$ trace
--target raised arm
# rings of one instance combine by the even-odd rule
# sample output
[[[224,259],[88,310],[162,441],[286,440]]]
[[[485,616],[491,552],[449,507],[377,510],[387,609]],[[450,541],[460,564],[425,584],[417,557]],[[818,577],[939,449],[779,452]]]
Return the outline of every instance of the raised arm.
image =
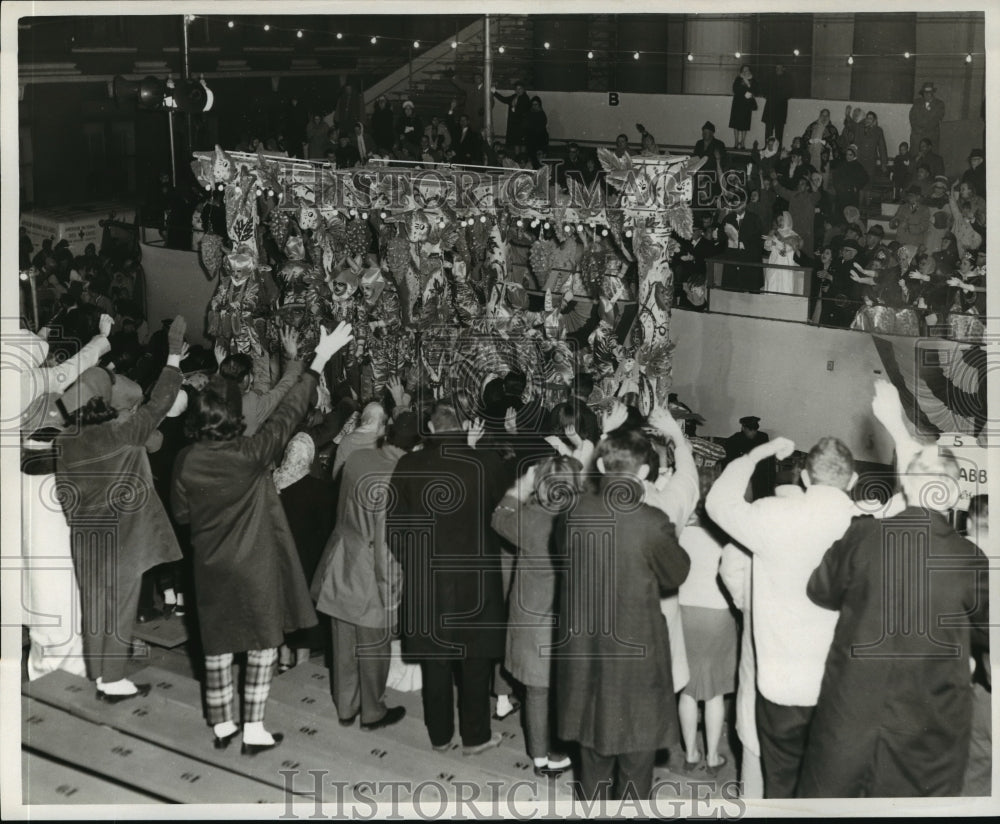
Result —
[[[783,460],[794,452],[794,443],[787,438],[779,437],[756,447],[749,453],[730,462],[707,495],[705,502],[707,512],[716,523],[732,537],[752,552],[767,552],[768,542],[760,540],[775,516],[771,511],[771,499],[766,498],[752,504],[745,500],[747,486],[758,463],[773,456]]]
[[[674,473],[659,490],[662,503],[660,507],[670,518],[674,525],[678,535],[682,532],[697,505],[700,494],[700,486],[698,472],[690,446],[685,438],[678,422],[667,410],[657,407],[649,415],[648,422],[673,442],[675,467]]]

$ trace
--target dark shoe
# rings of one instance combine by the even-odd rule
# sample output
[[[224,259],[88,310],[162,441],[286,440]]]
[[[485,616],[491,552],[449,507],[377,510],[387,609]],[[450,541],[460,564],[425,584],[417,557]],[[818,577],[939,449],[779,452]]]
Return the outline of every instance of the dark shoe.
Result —
[[[489,740],[478,745],[463,747],[463,756],[471,756],[480,754],[490,749],[498,747],[502,741],[502,737],[501,733],[494,733]]]
[[[359,713],[355,713],[354,715],[346,719],[338,718],[338,723],[343,727],[349,727],[353,726],[354,722],[358,717]]]
[[[705,760],[705,770],[710,776],[715,776],[725,767],[729,760],[724,755],[720,755],[721,760],[717,765],[711,766]]]
[[[511,703],[512,707],[510,711],[502,715],[495,712],[491,716],[493,720],[501,721],[511,717],[519,711],[521,707],[521,703],[516,700],[512,700]]]
[[[241,747],[241,755],[255,756],[260,753],[277,747],[283,740],[283,733],[277,733],[272,736],[274,740],[272,744],[249,744],[244,742]]]
[[[128,694],[110,694],[105,692],[98,688],[96,692],[97,700],[109,704],[116,704],[129,699],[147,696],[151,690],[151,685],[147,684],[136,684],[137,692]]]
[[[213,743],[215,749],[219,750],[223,750],[227,749],[232,741],[239,733],[239,729],[238,728],[225,737],[214,736]]]
[[[541,778],[556,778],[562,775],[572,766],[568,764],[565,766],[552,766],[551,764],[544,766],[534,766],[534,772],[535,776]]]
[[[388,709],[385,715],[380,719],[374,722],[368,723],[361,723],[361,729],[368,731],[374,731],[394,724],[400,721],[406,714],[406,709],[402,706],[396,706]]]

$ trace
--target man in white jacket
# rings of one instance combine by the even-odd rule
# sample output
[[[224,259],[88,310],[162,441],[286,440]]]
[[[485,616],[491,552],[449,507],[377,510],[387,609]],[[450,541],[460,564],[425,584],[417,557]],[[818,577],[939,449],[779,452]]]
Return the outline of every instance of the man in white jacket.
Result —
[[[799,771],[838,614],[818,607],[807,597],[806,588],[810,576],[829,547],[843,535],[857,511],[848,493],[856,481],[851,451],[837,438],[827,437],[820,440],[809,452],[801,478],[806,487],[804,494],[788,497],[767,497],[748,504],[743,494],[758,462],[773,457],[785,459],[793,453],[794,443],[786,438],[775,438],[730,463],[706,498],[706,509],[716,523],[754,554],[753,613],[757,660],[757,721],[767,798],[794,797]]]

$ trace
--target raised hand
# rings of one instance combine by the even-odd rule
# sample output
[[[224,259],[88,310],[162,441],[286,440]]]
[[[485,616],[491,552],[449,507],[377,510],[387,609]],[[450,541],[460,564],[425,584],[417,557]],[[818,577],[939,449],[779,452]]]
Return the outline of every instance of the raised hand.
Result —
[[[331,332],[327,332],[326,328],[321,326],[320,339],[315,349],[315,355],[311,368],[315,371],[320,372],[332,356],[353,340],[352,327],[349,323],[342,322]]]
[[[872,402],[872,411],[878,421],[884,421],[898,414],[902,407],[900,397],[897,389],[889,380],[879,379],[874,382],[874,394]]]
[[[287,325],[280,330],[279,336],[286,360],[295,360],[298,356],[298,335],[297,331]]]
[[[485,432],[485,423],[481,418],[477,418],[470,424],[469,420],[464,422],[464,427],[466,430],[468,447],[475,448]]]
[[[171,355],[178,355],[182,354],[184,342],[184,337],[186,333],[186,321],[182,315],[177,315],[171,324],[168,333],[168,353]]]
[[[101,314],[99,321],[99,334],[105,337],[108,337],[114,325],[114,321],[112,317],[106,314]]]
[[[215,359],[218,365],[220,365],[226,360],[228,353],[226,345],[220,341],[216,341],[213,351]]]
[[[510,434],[516,434],[517,430],[517,423],[516,419],[517,415],[517,411],[514,407],[509,407],[506,412],[505,416],[504,425],[505,431]]]

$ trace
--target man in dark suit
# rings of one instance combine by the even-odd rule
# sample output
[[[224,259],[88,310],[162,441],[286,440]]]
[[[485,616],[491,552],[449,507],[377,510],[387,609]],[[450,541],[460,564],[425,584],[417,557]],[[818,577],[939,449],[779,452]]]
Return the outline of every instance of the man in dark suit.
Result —
[[[723,268],[722,287],[729,290],[759,292],[763,286],[764,281],[762,265],[764,229],[757,215],[747,211],[747,201],[743,198],[723,221],[722,227],[727,241],[726,258],[757,264],[756,266],[738,266],[728,265]]]
[[[799,797],[870,797],[959,796],[969,751],[972,713],[969,661],[972,644],[988,645],[988,559],[974,544],[958,535],[947,521],[947,513],[958,501],[959,466],[950,453],[940,454],[936,445],[920,450],[900,478],[907,508],[895,516],[879,520],[869,517],[856,518],[846,533],[827,552],[809,580],[807,594],[816,605],[839,613],[810,732],[798,790]]]
[[[454,163],[462,165],[483,165],[483,146],[481,136],[471,126],[468,116],[462,114],[459,119],[453,143],[454,153]]]
[[[493,451],[470,448],[453,407],[438,403],[431,416],[426,448],[401,457],[391,479],[391,497],[394,501],[387,513],[387,535],[390,549],[403,565],[403,587],[399,614],[404,656],[421,663],[424,722],[434,749],[448,750],[454,733],[453,679],[458,679],[460,733],[466,755],[476,754],[499,744],[502,737],[490,733],[490,681],[495,661],[504,657],[506,612],[501,571],[499,538],[490,527],[490,517],[513,479]]]
[[[739,419],[741,430],[725,440],[724,447],[726,452],[725,465],[750,452],[758,446],[769,441],[769,436],[759,430],[760,417],[754,416],[746,416]],[[774,494],[776,473],[776,463],[773,457],[758,461],[751,478],[748,501],[754,501]]]
[[[726,148],[723,142],[715,137],[715,125],[709,120],[702,125],[702,137],[695,144],[692,151],[693,156],[706,158],[707,162],[696,174],[694,185],[695,190],[693,208],[697,209],[713,208],[721,191],[720,177],[726,166]]]

